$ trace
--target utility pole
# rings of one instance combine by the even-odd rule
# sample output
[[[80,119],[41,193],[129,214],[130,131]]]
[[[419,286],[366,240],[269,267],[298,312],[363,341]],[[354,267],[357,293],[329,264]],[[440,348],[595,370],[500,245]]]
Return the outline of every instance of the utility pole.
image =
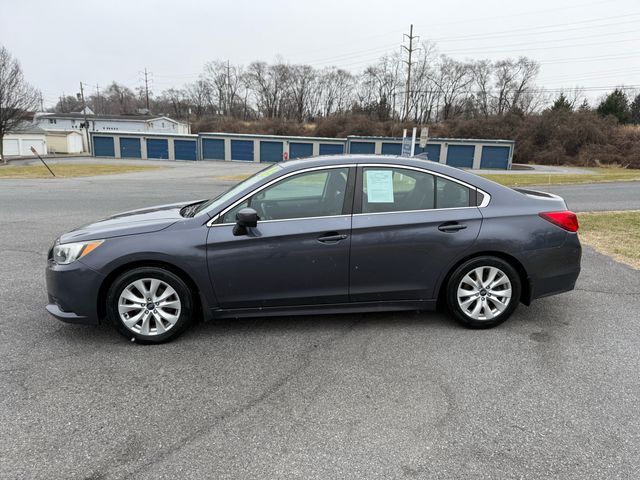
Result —
[[[149,110],[149,97],[148,78],[148,72],[146,67],[145,66],[144,73],[145,92],[146,100],[146,109]]]
[[[84,125],[87,143],[87,150],[90,155],[91,153],[91,148],[89,136],[89,126],[87,117],[85,97],[84,98],[83,82],[80,82],[80,93],[79,95],[82,102],[83,107]]]
[[[403,38],[407,38],[409,41],[409,46],[402,45],[402,49],[406,50],[408,53],[408,60],[404,61],[407,65],[407,77],[405,97],[405,102],[403,120],[407,119],[409,115],[410,104],[411,94],[411,79],[412,57],[413,52],[417,49],[413,46],[414,39],[419,39],[419,36],[413,36],[413,23],[410,26],[410,34],[403,34]]]
[[[99,84],[96,84],[96,103],[95,107],[96,111],[95,114],[100,113],[100,110],[102,110],[101,105],[101,100],[100,95]]]
[[[226,106],[227,110],[226,115],[229,116],[231,115],[231,95],[230,74],[230,62],[228,59],[227,64],[227,78],[226,76],[227,84],[227,97]]]
[[[44,112],[43,96],[41,91],[39,94],[40,104],[40,108],[41,112]]]

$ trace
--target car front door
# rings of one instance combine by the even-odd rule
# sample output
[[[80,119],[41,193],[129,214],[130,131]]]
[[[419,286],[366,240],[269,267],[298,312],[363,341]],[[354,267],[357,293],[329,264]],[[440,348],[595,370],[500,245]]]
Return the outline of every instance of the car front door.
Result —
[[[348,301],[349,249],[351,240],[351,211],[355,179],[355,167],[336,166],[317,168],[291,174],[260,189],[222,213],[218,220],[209,229],[207,244],[208,267],[214,291],[221,307],[227,309],[343,303]],[[253,208],[260,217],[256,227],[249,228],[246,235],[234,235],[235,215],[241,208]]]
[[[376,166],[361,166],[359,170],[355,196],[352,226],[350,279],[350,300],[355,302],[364,301],[407,300],[428,300],[434,298],[436,283],[452,260],[471,247],[479,233],[482,217],[475,203],[475,190],[454,181],[419,170],[400,167]]]

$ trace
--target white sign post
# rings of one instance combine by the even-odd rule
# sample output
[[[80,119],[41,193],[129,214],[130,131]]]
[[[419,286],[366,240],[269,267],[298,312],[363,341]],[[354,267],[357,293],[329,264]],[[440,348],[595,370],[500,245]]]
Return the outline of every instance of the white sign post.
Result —
[[[415,152],[415,145],[417,129],[418,128],[414,127],[412,133],[411,145],[410,150],[410,156],[413,157]]]
[[[410,143],[410,139],[407,135],[407,131],[405,128],[403,131],[403,139],[401,152],[401,156],[406,157],[412,156],[413,150]]]

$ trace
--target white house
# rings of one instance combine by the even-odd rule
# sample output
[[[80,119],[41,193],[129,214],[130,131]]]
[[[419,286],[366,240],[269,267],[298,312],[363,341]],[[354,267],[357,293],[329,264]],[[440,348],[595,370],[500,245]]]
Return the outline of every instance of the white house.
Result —
[[[87,118],[90,132],[147,132],[173,134],[189,134],[188,125],[177,121],[165,116],[141,115],[108,115],[94,114],[87,108]],[[72,130],[81,131],[85,116],[81,111],[74,113],[37,113],[34,118],[34,124],[47,131],[58,130]]]

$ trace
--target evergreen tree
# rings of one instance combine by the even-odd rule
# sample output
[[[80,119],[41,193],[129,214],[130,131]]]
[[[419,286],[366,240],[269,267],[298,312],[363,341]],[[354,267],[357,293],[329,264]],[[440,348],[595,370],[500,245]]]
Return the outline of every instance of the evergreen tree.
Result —
[[[640,94],[638,94],[635,98],[631,105],[630,110],[631,122],[635,124],[640,124]]]
[[[629,102],[627,96],[623,90],[619,89],[616,89],[612,92],[599,104],[597,111],[602,116],[612,115],[617,118],[620,123],[627,123],[630,119],[630,115]]]
[[[573,111],[573,105],[567,98],[564,93],[560,93],[559,97],[555,101],[551,109],[553,111]]]

